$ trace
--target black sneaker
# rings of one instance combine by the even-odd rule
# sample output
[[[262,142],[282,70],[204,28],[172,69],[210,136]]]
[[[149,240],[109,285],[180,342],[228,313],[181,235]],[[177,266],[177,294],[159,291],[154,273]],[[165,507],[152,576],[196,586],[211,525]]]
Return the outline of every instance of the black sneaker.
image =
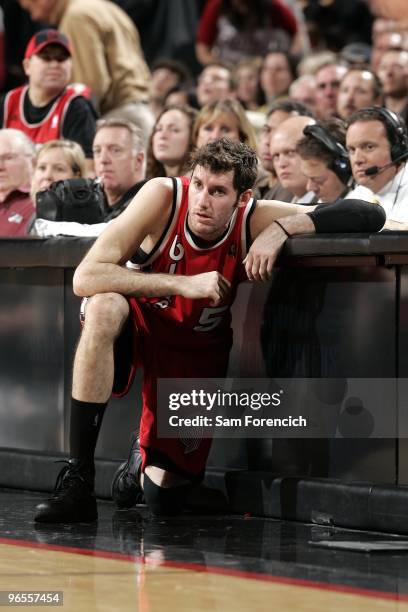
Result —
[[[58,476],[53,495],[48,499],[41,503],[36,508],[36,514],[34,519],[36,522],[51,523],[64,523],[91,522],[97,520],[97,508],[96,499],[91,485],[80,465],[77,459],[70,459],[60,472]]]
[[[127,462],[120,465],[115,474],[112,483],[111,491],[112,497],[118,509],[125,509],[130,508],[137,504],[145,503],[143,491],[139,483],[139,474],[142,461],[140,450],[140,444],[138,432],[134,431],[131,437],[131,447],[129,453]]]

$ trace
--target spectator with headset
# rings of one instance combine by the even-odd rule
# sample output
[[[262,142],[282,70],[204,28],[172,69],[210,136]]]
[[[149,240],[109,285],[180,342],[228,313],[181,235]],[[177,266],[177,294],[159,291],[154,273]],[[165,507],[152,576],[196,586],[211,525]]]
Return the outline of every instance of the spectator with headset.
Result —
[[[307,190],[315,192],[319,203],[333,202],[340,198],[344,198],[350,189],[350,185],[352,177],[349,159],[345,144],[345,135],[346,131],[345,124],[339,119],[333,118],[327,121],[305,126],[303,133],[304,137],[299,142],[296,149],[300,157],[300,170],[307,179]]]
[[[374,201],[380,203],[385,210],[387,217],[386,229],[408,229],[408,173],[405,161],[408,157],[408,133],[404,122],[398,115],[383,107],[369,107],[358,111],[349,118],[346,136],[346,145],[349,153],[352,172],[357,185],[347,196],[351,198],[362,198],[367,200],[370,191]]]

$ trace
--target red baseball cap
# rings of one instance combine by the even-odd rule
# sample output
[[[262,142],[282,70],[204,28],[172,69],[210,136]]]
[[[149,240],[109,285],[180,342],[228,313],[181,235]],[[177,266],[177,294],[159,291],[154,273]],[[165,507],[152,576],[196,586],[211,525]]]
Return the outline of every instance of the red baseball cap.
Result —
[[[70,55],[72,55],[72,48],[69,39],[62,33],[55,29],[44,29],[33,35],[28,44],[25,51],[25,58],[28,59],[33,55],[39,53],[42,49],[51,44],[59,45],[65,48]]]

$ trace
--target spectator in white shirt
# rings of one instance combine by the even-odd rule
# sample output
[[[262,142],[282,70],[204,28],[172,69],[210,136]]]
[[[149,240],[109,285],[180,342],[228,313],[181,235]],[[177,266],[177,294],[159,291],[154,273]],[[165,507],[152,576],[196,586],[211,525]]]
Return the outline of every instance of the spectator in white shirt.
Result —
[[[353,198],[370,199],[379,202],[385,210],[387,217],[386,229],[408,229],[408,173],[405,161],[408,157],[408,136],[405,124],[399,116],[384,107],[369,107],[358,111],[349,118],[346,139],[346,144],[349,154],[353,176],[357,187],[347,196]]]

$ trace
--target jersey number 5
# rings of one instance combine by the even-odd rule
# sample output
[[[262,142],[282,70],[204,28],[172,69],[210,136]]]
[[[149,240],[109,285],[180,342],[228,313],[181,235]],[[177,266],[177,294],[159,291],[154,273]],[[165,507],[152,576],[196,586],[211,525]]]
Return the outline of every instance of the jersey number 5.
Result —
[[[208,307],[204,308],[201,314],[198,325],[194,326],[194,331],[205,332],[211,331],[218,326],[221,322],[223,313],[230,307],[228,306],[224,306],[220,307],[213,307],[215,308]]]

